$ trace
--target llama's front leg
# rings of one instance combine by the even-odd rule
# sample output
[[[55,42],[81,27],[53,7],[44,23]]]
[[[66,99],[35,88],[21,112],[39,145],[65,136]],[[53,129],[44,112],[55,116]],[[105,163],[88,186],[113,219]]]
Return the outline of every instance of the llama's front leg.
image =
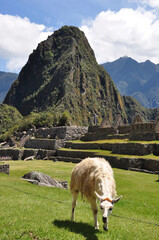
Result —
[[[75,209],[78,195],[79,192],[78,191],[74,191],[72,194],[72,206],[71,219],[73,222],[75,214]]]
[[[91,199],[91,201],[90,201],[93,214],[94,221],[94,225],[95,229],[99,229],[99,225],[97,217],[98,211],[96,200],[97,199]]]

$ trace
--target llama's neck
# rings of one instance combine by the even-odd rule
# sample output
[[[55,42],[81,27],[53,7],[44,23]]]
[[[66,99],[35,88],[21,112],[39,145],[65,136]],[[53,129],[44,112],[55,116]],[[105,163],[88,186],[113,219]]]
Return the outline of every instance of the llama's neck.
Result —
[[[112,196],[112,184],[110,183],[110,179],[106,177],[103,177],[98,179],[97,187],[97,191],[100,196],[103,196],[111,198]]]

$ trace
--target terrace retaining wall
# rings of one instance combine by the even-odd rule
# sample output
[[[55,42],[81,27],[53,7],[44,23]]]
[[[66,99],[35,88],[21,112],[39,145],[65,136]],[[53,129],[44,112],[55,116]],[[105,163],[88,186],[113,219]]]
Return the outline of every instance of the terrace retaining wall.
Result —
[[[140,155],[138,156],[153,154],[157,156],[159,156],[159,144],[150,144],[132,143],[80,143],[66,142],[66,148],[77,149],[97,149],[113,151],[111,152],[115,154],[135,155]]]
[[[65,143],[66,142],[62,139],[57,140],[53,139],[33,139],[31,138],[27,140],[24,146],[26,148],[42,149],[53,150],[55,150],[59,148],[64,147]]]
[[[33,156],[37,159],[42,159],[47,158],[48,160],[50,156],[54,156],[55,154],[55,150],[50,150],[34,149],[23,149],[25,150],[19,149],[0,149],[0,157],[2,158],[6,156],[10,157],[13,160],[23,160],[28,157]]]
[[[144,158],[134,158],[114,156],[109,156],[101,155],[91,152],[75,151],[57,150],[57,155],[55,158],[58,160],[62,161],[73,162],[72,158],[73,159],[77,159],[77,162],[79,162],[83,159],[87,157],[101,157],[106,159],[110,164],[113,168],[118,168],[122,169],[129,170],[133,168],[139,169],[143,169],[148,171],[152,171],[154,172],[159,171],[159,161],[149,158],[148,159]]]

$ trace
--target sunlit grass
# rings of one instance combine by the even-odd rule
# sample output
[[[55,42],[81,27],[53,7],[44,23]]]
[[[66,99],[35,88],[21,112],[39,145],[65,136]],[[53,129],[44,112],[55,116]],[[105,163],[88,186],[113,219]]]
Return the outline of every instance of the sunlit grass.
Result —
[[[126,143],[130,141],[127,139],[106,139],[102,140],[90,141],[74,140],[69,142],[78,143],[86,144],[89,143]]]
[[[43,187],[31,184],[21,179],[21,176],[30,171],[40,171],[56,179],[66,180],[70,182],[71,171],[75,164],[62,162],[42,161],[9,161],[10,167],[10,175],[0,174],[0,221],[1,225],[0,230],[0,239],[5,240],[19,239],[26,240],[34,239],[49,240],[68,240],[72,239],[77,240],[82,239],[93,240],[103,240],[107,239],[116,240],[146,240],[150,239],[157,240],[159,235],[159,226],[148,223],[155,223],[159,225],[159,206],[158,202],[159,196],[159,184],[155,175],[122,170],[114,168],[114,172],[117,185],[117,193],[124,196],[114,207],[113,214],[127,218],[120,218],[113,216],[109,216],[109,231],[105,233],[102,227],[102,217],[99,211],[99,217],[100,231],[95,231],[93,227],[93,218],[89,203],[87,201],[83,202],[79,196],[76,212],[76,220],[74,223],[70,221],[71,205],[71,195],[69,191],[55,188]],[[139,221],[133,221],[132,218]],[[141,221],[150,222],[145,223]]]
[[[86,144],[89,143],[133,143],[148,144],[159,144],[159,140],[147,141],[132,141],[128,139],[106,139],[102,140],[90,141],[74,140],[69,142],[78,143]]]

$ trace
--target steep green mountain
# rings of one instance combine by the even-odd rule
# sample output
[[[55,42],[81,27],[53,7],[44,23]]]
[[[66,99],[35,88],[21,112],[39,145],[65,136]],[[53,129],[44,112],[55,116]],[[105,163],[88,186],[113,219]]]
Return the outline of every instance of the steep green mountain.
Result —
[[[18,74],[15,73],[5,72],[0,71],[0,102],[2,102],[3,101],[5,97],[13,82],[17,79],[18,75]]]
[[[28,61],[21,71],[17,79],[11,87],[4,101],[7,104],[12,105],[18,109],[22,115],[27,115],[31,112],[35,112],[50,111],[62,114],[65,110],[70,114],[73,124],[92,124],[95,116],[96,116],[99,123],[105,115],[111,122],[115,122],[117,118],[117,115],[121,115],[124,122],[127,122],[128,118],[126,113],[125,102],[116,88],[111,78],[102,66],[98,65],[95,58],[94,53],[89,44],[83,32],[75,27],[64,26],[38,45],[37,49],[30,55]]]
[[[5,104],[0,104],[0,135],[5,133],[7,131],[17,123],[21,120],[22,120],[22,116],[15,107],[9,106]]]
[[[109,75],[105,71],[102,67],[97,64],[94,54],[83,32],[75,27],[69,27],[65,26],[58,30],[45,41],[41,42],[29,57],[28,61],[21,71],[17,80],[13,84],[6,97],[4,103],[15,106],[23,115],[27,115],[32,111],[42,111],[47,109],[48,107],[56,111],[64,112],[66,109],[70,114],[75,122],[76,120],[78,123],[91,122],[95,114],[97,115],[99,120],[106,114],[111,120],[115,120],[116,114],[122,112],[123,118],[126,118],[121,97]]]
[[[111,76],[117,88],[122,95],[128,95],[132,96],[136,99],[144,106],[148,108],[154,108],[159,107],[159,64],[156,65],[148,60],[144,62],[140,63],[129,57],[123,57],[116,60],[117,61],[109,62],[102,65],[105,69]]]

